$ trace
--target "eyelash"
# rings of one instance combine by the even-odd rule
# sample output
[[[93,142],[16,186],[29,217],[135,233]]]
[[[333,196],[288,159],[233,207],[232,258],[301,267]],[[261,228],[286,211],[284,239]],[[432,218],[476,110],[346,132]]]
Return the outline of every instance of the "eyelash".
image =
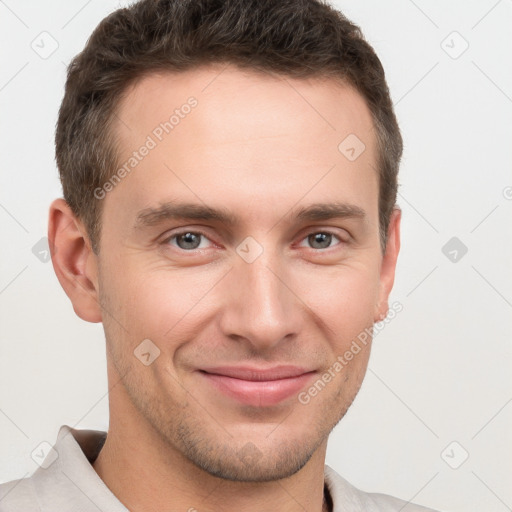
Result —
[[[170,241],[188,233],[191,233],[195,235],[200,235],[207,239],[211,241],[206,233],[199,230],[191,231],[193,230],[186,230],[175,233],[163,240],[162,244],[164,245],[169,244]],[[340,244],[337,245],[347,243],[339,237],[335,232],[328,230],[319,230],[317,231],[312,231],[306,234],[301,240],[301,242],[306,239],[310,236],[316,234],[325,234],[330,235],[339,240]],[[206,250],[204,249],[195,249],[187,250],[174,246],[179,251],[192,253],[197,251]],[[319,252],[324,252],[336,246],[331,246],[323,249],[319,249],[309,248],[314,251]]]

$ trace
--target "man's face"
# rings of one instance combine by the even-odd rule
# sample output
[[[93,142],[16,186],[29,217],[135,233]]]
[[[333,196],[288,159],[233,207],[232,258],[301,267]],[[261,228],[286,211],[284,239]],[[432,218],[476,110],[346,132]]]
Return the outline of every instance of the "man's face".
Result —
[[[347,410],[361,386],[369,355],[369,342],[317,392],[307,392],[351,345],[352,341],[386,311],[387,292],[381,274],[383,259],[379,242],[377,150],[370,112],[361,96],[352,89],[330,81],[285,79],[216,66],[175,74],[150,75],[131,88],[121,102],[115,129],[120,141],[120,167],[138,152],[127,168],[132,169],[104,198],[98,283],[111,370],[122,379],[113,406],[126,421],[152,427],[163,444],[212,474],[235,480],[268,480],[289,476],[302,467],[319,447],[325,446],[327,436]],[[171,217],[165,206],[178,207],[185,203],[229,213],[230,219]],[[342,205],[342,215],[331,217],[297,216],[298,210],[325,203]],[[355,159],[362,146],[353,137],[342,151],[337,146],[352,133],[366,145],[364,151]],[[175,113],[171,129],[160,126]]]

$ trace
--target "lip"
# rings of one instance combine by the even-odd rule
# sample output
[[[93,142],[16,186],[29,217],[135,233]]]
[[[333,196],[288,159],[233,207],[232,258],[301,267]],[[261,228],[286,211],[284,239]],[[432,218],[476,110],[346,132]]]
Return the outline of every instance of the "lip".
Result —
[[[281,365],[268,368],[260,368],[245,366],[204,368],[199,370],[199,374],[213,386],[224,394],[244,404],[259,407],[265,407],[276,405],[297,393],[302,389],[316,372],[302,367]]]

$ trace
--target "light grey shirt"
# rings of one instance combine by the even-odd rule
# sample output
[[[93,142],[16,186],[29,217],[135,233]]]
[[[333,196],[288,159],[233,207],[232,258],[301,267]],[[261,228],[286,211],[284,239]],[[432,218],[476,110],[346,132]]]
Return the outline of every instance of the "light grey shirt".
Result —
[[[51,450],[48,450],[39,467],[30,477],[11,481],[0,485],[0,512],[99,512],[127,512],[127,508],[121,503],[100,478],[92,466],[106,438],[106,433],[101,431],[73,429],[64,424],[59,431],[57,441]],[[333,512],[436,512],[429,509],[415,505],[384,494],[371,494],[363,492],[351,485],[331,468],[325,465],[325,482],[333,503]]]

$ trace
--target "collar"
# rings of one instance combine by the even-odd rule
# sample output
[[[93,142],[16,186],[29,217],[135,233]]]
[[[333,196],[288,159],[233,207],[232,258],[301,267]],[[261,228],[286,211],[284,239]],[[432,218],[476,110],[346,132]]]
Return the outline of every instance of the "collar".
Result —
[[[73,509],[87,511],[107,510],[111,512],[130,512],[110,490],[97,474],[92,465],[99,453],[106,439],[107,433],[103,431],[93,430],[81,430],[72,428],[67,425],[61,425],[54,449],[58,455],[57,459],[44,470],[42,466],[35,472],[32,479],[42,512],[53,510],[69,510]],[[332,502],[332,512],[340,512],[344,510],[364,510],[364,493],[355,488],[340,476],[329,466],[325,465],[324,474],[325,486]],[[49,453],[47,459],[53,456]]]

